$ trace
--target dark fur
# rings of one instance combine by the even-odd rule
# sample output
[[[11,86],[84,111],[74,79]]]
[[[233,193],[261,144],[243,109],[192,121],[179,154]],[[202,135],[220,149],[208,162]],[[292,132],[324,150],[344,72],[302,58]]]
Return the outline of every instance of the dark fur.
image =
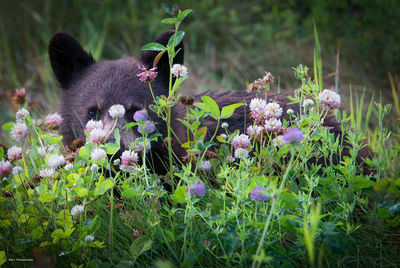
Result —
[[[151,51],[144,51],[139,61],[132,58],[127,58],[116,60],[95,62],[90,54],[84,51],[80,44],[67,33],[56,33],[49,43],[49,54],[52,68],[63,89],[59,111],[64,119],[60,132],[64,138],[63,143],[68,146],[75,138],[84,138],[84,127],[89,120],[87,115],[90,108],[97,107],[99,120],[106,124],[113,121],[108,114],[109,107],[114,104],[123,104],[127,112],[124,120],[120,120],[119,127],[133,120],[133,112],[146,107],[151,119],[157,123],[157,129],[165,138],[167,132],[165,123],[160,120],[147,106],[153,102],[147,83],[142,83],[137,76],[139,72],[137,65],[143,65],[147,68],[151,68],[157,52]],[[168,86],[169,72],[168,59],[165,54],[158,63],[157,67],[158,75],[152,86],[155,95],[168,95]],[[221,107],[233,103],[244,102],[248,103],[255,95],[242,91],[240,92],[230,92],[219,94],[209,93],[208,95],[215,99]],[[184,106],[179,103],[172,111],[172,126],[182,142],[186,141],[186,129],[176,118],[184,118],[186,111]],[[249,113],[248,106],[237,109],[233,116],[227,121],[231,130],[239,129],[243,133],[245,114]],[[166,146],[161,141],[152,146],[152,153],[162,159],[166,159],[167,153]],[[332,131],[337,138],[342,136],[340,126],[333,117],[329,116],[323,125],[333,127]],[[287,95],[269,95],[268,99],[277,99],[284,111],[289,108]],[[122,134],[122,140],[125,147],[132,141],[132,134],[136,137],[140,136],[136,131]],[[165,45],[174,31],[167,31],[154,41]],[[175,49],[180,51],[175,59],[174,63],[183,63],[183,45],[181,44]],[[175,154],[181,159],[185,154],[185,150],[176,143],[174,147]],[[215,128],[216,121],[209,117],[205,124],[211,133]],[[360,163],[362,158],[367,156],[369,150],[363,149],[357,158]],[[293,104],[290,108],[298,112],[299,106]],[[162,165],[157,164],[157,170],[162,171]],[[288,120],[288,116],[284,112],[283,117]],[[201,96],[196,96],[194,101],[199,100]],[[348,154],[348,150],[343,153]]]

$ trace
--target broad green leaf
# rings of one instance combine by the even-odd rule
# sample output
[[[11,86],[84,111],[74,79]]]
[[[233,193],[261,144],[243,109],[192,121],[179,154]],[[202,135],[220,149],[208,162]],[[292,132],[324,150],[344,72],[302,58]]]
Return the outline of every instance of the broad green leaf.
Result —
[[[185,202],[186,192],[186,186],[181,186],[176,189],[174,194],[171,197],[172,200],[178,203],[183,203]]]
[[[81,197],[87,196],[89,193],[88,189],[86,188],[80,187],[78,187],[75,189],[78,196]]]
[[[217,103],[211,97],[207,96],[202,96],[201,98],[204,103],[205,107],[210,113],[210,114],[213,118],[217,120],[219,117],[220,119],[220,111]]]
[[[218,135],[216,138],[220,143],[226,143],[226,140],[222,137]]]
[[[178,20],[175,18],[166,18],[162,20],[161,19],[161,23],[166,24],[174,24],[178,23]]]
[[[129,251],[133,259],[134,260],[135,260],[143,253],[151,249],[152,243],[151,237],[147,235],[143,235],[141,236],[140,236],[133,241],[129,249]]]
[[[7,260],[6,256],[5,251],[0,251],[0,266],[4,264]]]
[[[139,196],[140,195],[135,188],[129,188],[125,190],[121,193],[122,198],[123,197],[127,197],[127,198]]]
[[[355,191],[359,191],[363,189],[368,188],[376,184],[374,183],[376,182],[371,181],[360,176],[357,176],[350,179],[349,180],[349,185],[351,189]]]
[[[148,44],[147,44],[142,47],[141,50],[145,50],[158,51],[162,51],[167,49],[166,47],[159,43],[153,42]]]
[[[91,157],[90,156],[93,146],[91,143],[87,143],[86,145],[81,147],[79,151],[79,155],[82,159],[87,160]]]
[[[123,127],[121,128],[127,130],[128,130],[135,126],[139,125],[138,124],[137,122],[131,122],[127,124]]]
[[[185,18],[185,17],[191,13],[192,11],[192,9],[187,9],[183,11],[180,11],[180,9],[178,15],[178,19],[181,23]]]
[[[6,122],[8,123],[4,123],[1,128],[5,131],[9,132],[14,126],[14,122]]]
[[[113,155],[118,152],[120,148],[120,144],[115,142],[116,143],[109,143],[105,144],[104,148],[105,148],[106,153],[109,155]]]
[[[244,105],[243,103],[235,103],[237,104],[233,104],[223,107],[221,113],[221,118],[224,119],[228,118],[232,116],[236,108],[237,108]]]
[[[35,228],[31,233],[32,238],[35,240],[36,240],[42,237],[43,235],[43,231],[41,227],[39,226]]]
[[[207,133],[207,128],[205,127],[201,127],[203,128],[198,129],[194,135],[194,140],[200,140],[198,139],[204,140]]]
[[[178,31],[177,33],[171,36],[168,42],[168,47],[172,47],[174,42],[174,38],[175,40],[175,47],[179,45],[183,38],[185,34],[185,32],[183,31]]]

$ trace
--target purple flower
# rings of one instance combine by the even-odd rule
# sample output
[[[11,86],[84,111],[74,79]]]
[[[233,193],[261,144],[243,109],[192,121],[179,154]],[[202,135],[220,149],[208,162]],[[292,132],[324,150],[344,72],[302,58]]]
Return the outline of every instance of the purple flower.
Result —
[[[252,191],[250,195],[252,200],[259,201],[267,201],[269,198],[267,194],[266,193],[266,189],[264,187],[256,186]]]
[[[155,67],[151,69],[147,70],[144,66],[138,66],[139,70],[142,70],[143,72],[138,74],[139,80],[143,82],[150,82],[154,81],[157,76],[157,72],[154,71],[158,68],[156,67]]]
[[[141,125],[143,126],[138,126],[138,132],[142,134],[150,134],[155,131],[155,126],[153,122],[149,121],[143,121],[145,122]]]
[[[302,141],[304,137],[302,132],[300,129],[294,128],[292,128],[288,130],[283,134],[283,139],[285,143],[300,142]]]
[[[196,182],[192,185],[188,185],[186,190],[186,194],[189,194],[193,196],[204,196],[205,194],[205,184],[202,182]]]
[[[9,161],[4,161],[3,159],[0,163],[0,178],[6,177],[11,173],[12,167]]]
[[[147,115],[146,110],[138,110],[140,111],[136,111],[133,117],[133,118],[136,122],[143,121],[147,121],[148,119]]]

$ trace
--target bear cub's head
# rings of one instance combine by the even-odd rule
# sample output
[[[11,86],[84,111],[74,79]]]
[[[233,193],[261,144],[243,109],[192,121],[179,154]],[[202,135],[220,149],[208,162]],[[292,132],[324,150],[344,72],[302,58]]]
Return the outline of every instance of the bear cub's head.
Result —
[[[84,133],[85,126],[89,120],[101,120],[105,130],[110,132],[114,123],[108,112],[109,108],[116,103],[124,106],[126,112],[123,120],[119,119],[117,127],[121,130],[121,148],[126,148],[140,135],[133,130],[125,131],[120,128],[127,123],[133,121],[133,114],[137,111],[145,108],[149,111],[148,106],[153,100],[148,84],[140,81],[138,75],[141,71],[137,67],[144,65],[146,69],[152,68],[154,60],[158,53],[157,51],[144,51],[139,60],[132,58],[126,58],[115,60],[104,60],[96,62],[90,53],[86,52],[78,42],[67,33],[56,33],[52,38],[49,44],[49,56],[53,71],[63,90],[59,110],[64,119],[60,131],[63,138],[64,145],[68,146],[76,138],[85,138]],[[167,54],[164,54],[157,64],[157,77],[152,83],[152,88],[155,95],[168,95],[168,89],[170,70]],[[161,34],[154,42],[166,45],[175,31],[168,31]],[[150,119],[156,123],[157,130],[164,136],[166,131],[156,114],[148,112]],[[174,60],[174,64],[183,64],[183,45],[181,42],[176,48],[177,54]]]

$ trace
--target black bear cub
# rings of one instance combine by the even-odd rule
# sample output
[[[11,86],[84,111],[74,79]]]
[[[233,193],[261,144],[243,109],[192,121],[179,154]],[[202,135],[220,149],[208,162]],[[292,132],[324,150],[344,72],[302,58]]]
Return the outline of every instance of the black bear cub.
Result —
[[[157,51],[144,51],[139,60],[131,58],[96,62],[90,54],[86,52],[74,38],[65,33],[55,33],[49,44],[49,54],[52,68],[57,79],[63,89],[59,111],[64,119],[60,131],[63,138],[64,145],[69,146],[73,140],[80,138],[85,139],[84,132],[86,123],[92,119],[101,120],[106,131],[111,129],[114,123],[108,112],[109,108],[115,104],[122,104],[126,111],[124,120],[117,120],[121,135],[121,149],[127,148],[140,135],[134,130],[125,131],[120,128],[128,122],[133,121],[133,115],[136,111],[146,108],[152,121],[156,122],[157,131],[165,138],[167,134],[166,124],[147,107],[154,102],[147,83],[140,82],[137,75],[141,72],[137,67],[143,65],[148,69],[152,68],[154,59],[157,55]],[[156,96],[163,95],[168,95],[168,88],[170,73],[168,59],[165,54],[158,62],[157,67],[158,75],[152,83],[152,88]],[[208,93],[221,107],[234,103],[249,102],[256,95],[242,90],[242,92],[229,92],[221,94]],[[181,104],[177,104],[172,111],[172,127],[181,141],[186,141],[186,127],[176,119],[185,117],[186,113],[185,107]],[[230,130],[243,129],[245,116],[249,114],[248,106],[242,106],[236,110],[233,116],[227,120]],[[277,101],[285,112],[289,107],[298,113],[299,105],[288,105],[289,101],[286,95],[269,95],[268,97]],[[160,161],[167,158],[167,150],[162,140],[152,146],[151,153],[156,155]],[[341,129],[338,123],[332,116],[328,116],[323,124],[329,127],[336,137],[341,136]],[[162,34],[154,41],[166,45],[174,31],[168,31]],[[184,56],[184,50],[182,42],[175,50],[181,49],[174,60],[174,64],[183,64]],[[186,152],[177,142],[172,149],[178,158],[184,157]],[[216,121],[207,116],[205,124],[212,133],[216,126]],[[366,147],[359,152],[357,162],[362,163],[362,157],[367,157],[369,151]],[[158,171],[162,172],[163,164],[157,165]],[[282,117],[288,120],[288,115],[284,112]],[[348,154],[348,150],[344,150],[343,155]],[[201,97],[196,95],[195,101]],[[250,120],[245,120],[250,124]]]

